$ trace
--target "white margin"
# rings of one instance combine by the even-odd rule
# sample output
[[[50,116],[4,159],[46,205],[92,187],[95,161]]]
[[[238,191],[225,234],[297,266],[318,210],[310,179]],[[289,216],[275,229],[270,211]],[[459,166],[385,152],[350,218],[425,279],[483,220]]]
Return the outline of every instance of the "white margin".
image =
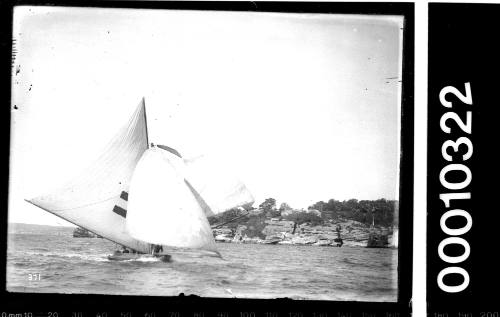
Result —
[[[413,251],[412,316],[427,316],[426,293],[426,274],[427,206],[426,184],[427,178],[427,99],[428,93],[427,88],[428,78],[428,1],[416,1],[415,6],[415,65],[414,116],[414,208],[413,231]]]

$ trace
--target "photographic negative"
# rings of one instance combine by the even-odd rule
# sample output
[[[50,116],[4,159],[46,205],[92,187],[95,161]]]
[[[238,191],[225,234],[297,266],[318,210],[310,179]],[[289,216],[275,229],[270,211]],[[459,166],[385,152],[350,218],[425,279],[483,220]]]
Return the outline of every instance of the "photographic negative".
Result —
[[[330,14],[314,13],[21,6],[14,9],[14,34],[17,52],[12,69],[13,90],[7,272],[7,289],[11,292],[177,296],[181,293],[213,298],[292,299],[339,301],[398,302],[399,224],[400,213],[412,211],[400,209],[402,140],[403,37],[406,19],[401,15]]]

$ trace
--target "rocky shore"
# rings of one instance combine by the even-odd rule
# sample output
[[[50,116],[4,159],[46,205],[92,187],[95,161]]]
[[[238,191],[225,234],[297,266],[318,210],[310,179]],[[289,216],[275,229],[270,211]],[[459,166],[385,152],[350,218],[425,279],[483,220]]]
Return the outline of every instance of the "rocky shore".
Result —
[[[338,246],[335,240],[338,237],[337,228],[339,228],[340,236],[343,242],[343,246],[358,247],[366,247],[369,239],[370,234],[383,235],[388,237],[389,246],[392,245],[392,228],[380,227],[373,228],[357,221],[341,219],[337,221],[332,220],[322,225],[314,226],[310,224],[295,225],[293,221],[282,220],[278,219],[269,219],[264,221],[266,226],[256,234],[247,234],[247,232],[255,232],[251,225],[238,225],[235,229],[224,226],[213,230],[214,237],[217,242],[240,243],[275,244],[307,245],[324,246]]]

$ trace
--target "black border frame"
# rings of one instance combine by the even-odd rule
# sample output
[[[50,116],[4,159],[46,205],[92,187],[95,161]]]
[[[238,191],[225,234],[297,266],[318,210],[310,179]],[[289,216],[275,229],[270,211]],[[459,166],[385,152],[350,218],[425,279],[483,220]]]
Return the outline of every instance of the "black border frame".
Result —
[[[404,15],[405,25],[403,36],[403,68],[401,108],[401,141],[399,225],[400,231],[398,257],[398,301],[393,303],[310,301],[297,301],[286,299],[259,300],[255,299],[218,299],[189,296],[172,297],[58,294],[9,293],[2,289],[0,297],[2,303],[8,303],[7,307],[2,307],[2,311],[11,312],[46,312],[42,314],[33,313],[33,316],[46,316],[49,311],[69,316],[71,311],[80,311],[93,313],[85,316],[94,316],[98,312],[108,312],[108,317],[114,312],[118,315],[120,311],[132,311],[136,317],[146,312],[155,312],[157,316],[173,311],[183,312],[182,316],[192,316],[193,311],[204,312],[206,316],[216,316],[216,312],[229,312],[231,316],[240,316],[239,312],[248,311],[256,312],[256,316],[265,316],[264,312],[280,312],[279,316],[300,317],[288,313],[301,313],[306,317],[315,312],[326,312],[330,316],[362,316],[362,312],[406,316],[411,314],[413,239],[413,180],[414,86],[414,3],[378,3],[358,2],[354,3],[308,2],[208,2],[195,1],[191,2],[136,1],[56,0],[51,1],[37,0],[1,1],[1,42],[2,54],[7,55],[1,61],[1,76],[10,83],[11,77],[12,29],[13,7],[19,5],[67,6],[79,7],[196,10],[307,13],[366,14]],[[5,92],[1,109],[3,123],[0,127],[4,143],[2,150],[7,161],[2,171],[7,174],[2,179],[3,193],[8,193],[8,172],[10,112],[11,104],[11,83],[2,86]],[[0,259],[3,268],[6,268],[7,213],[6,211],[0,225],[2,234],[0,243],[3,255]],[[0,276],[0,285],[6,285],[6,270]],[[3,210],[7,211],[7,194],[2,200]]]
[[[429,3],[428,82],[427,196],[427,306],[429,315],[468,316],[498,316],[500,311],[499,293],[496,287],[500,282],[500,272],[496,255],[498,248],[498,233],[500,216],[494,204],[498,195],[497,183],[500,176],[498,165],[498,120],[499,116],[498,103],[498,75],[500,71],[500,48],[496,40],[500,31],[498,20],[500,13],[500,3]],[[467,259],[458,263],[447,263],[438,256],[438,247],[442,240],[451,236],[444,233],[440,225],[440,218],[447,210],[460,209],[467,211],[472,219],[472,228],[467,232],[457,236],[464,239],[470,245],[470,254]],[[470,279],[468,287],[460,292],[448,293],[440,289],[437,283],[438,272],[447,267],[459,267],[466,270]],[[439,180],[440,171],[450,163],[466,165],[473,175],[470,184],[464,188],[455,190],[446,189]],[[460,137],[468,137],[473,146],[473,154],[466,162],[460,159],[466,149],[462,146],[457,154],[447,151],[453,158],[451,162],[444,159],[441,151],[443,143],[447,140],[456,140]],[[447,112],[453,112],[463,119],[467,110],[472,112],[471,134],[465,133],[453,123],[449,124],[451,131],[446,134],[440,127],[440,119]],[[461,102],[451,93],[446,98],[453,103],[451,108],[442,107],[439,98],[439,92],[446,86],[453,86],[463,93],[466,81],[470,83],[473,105],[467,105]],[[458,192],[470,192],[470,199],[454,200],[447,209],[438,195]],[[457,286],[463,281],[459,275],[450,275],[446,283]],[[462,250],[449,247],[444,253],[454,256],[460,255]],[[448,175],[447,179],[458,183],[463,175]],[[457,221],[454,225],[450,219],[450,227],[464,225]]]

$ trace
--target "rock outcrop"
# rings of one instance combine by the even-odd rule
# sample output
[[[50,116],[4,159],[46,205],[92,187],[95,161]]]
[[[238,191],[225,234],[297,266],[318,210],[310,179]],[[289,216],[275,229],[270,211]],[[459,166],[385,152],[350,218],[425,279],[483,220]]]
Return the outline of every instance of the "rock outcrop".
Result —
[[[362,223],[351,220],[340,219],[336,221],[331,220],[323,225],[314,226],[309,224],[296,225],[293,221],[280,220],[276,219],[267,219],[261,236],[266,236],[263,238],[256,236],[249,236],[244,232],[248,232],[246,225],[239,225],[234,231],[225,227],[214,229],[214,236],[216,241],[221,242],[244,243],[287,244],[302,245],[329,246],[337,246],[338,230],[344,246],[349,246],[366,247],[369,239],[370,234],[385,235],[392,241],[392,228],[372,228]]]
[[[222,227],[222,228],[213,229],[213,233],[215,241],[220,242],[232,242],[234,235],[234,233],[232,229]]]

